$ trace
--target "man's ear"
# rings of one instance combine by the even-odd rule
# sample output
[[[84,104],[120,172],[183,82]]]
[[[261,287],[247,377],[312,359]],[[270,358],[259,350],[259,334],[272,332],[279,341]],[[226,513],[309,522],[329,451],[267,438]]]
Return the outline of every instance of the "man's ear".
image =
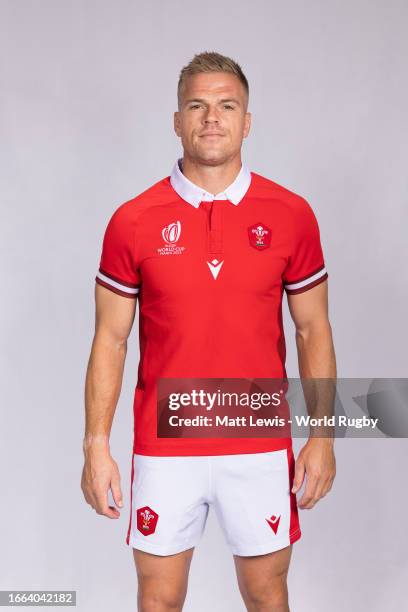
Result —
[[[174,114],[174,130],[177,136],[181,137],[180,122],[180,115],[179,111],[175,111]]]
[[[243,136],[245,138],[247,137],[250,131],[252,116],[253,115],[249,112],[248,111],[245,115],[244,129]]]

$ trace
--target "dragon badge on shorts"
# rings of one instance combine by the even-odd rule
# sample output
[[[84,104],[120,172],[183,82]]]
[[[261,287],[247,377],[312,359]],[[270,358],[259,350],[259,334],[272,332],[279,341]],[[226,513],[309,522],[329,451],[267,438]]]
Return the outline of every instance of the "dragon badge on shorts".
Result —
[[[266,249],[266,248],[270,247],[271,239],[271,229],[261,222],[255,224],[248,227],[248,231],[249,241],[251,245],[258,250]]]
[[[145,536],[153,534],[155,531],[159,515],[153,510],[148,506],[137,508],[136,512],[137,516],[137,529]]]

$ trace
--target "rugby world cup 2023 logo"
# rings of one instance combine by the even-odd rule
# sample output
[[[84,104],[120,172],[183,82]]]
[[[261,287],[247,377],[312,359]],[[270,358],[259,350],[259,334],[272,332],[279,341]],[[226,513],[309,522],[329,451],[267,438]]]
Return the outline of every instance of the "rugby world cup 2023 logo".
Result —
[[[185,249],[185,246],[179,246],[176,244],[180,238],[181,232],[181,225],[180,221],[176,221],[169,224],[162,229],[162,237],[165,243],[165,247],[159,247],[157,250],[160,255],[175,255],[182,254]]]

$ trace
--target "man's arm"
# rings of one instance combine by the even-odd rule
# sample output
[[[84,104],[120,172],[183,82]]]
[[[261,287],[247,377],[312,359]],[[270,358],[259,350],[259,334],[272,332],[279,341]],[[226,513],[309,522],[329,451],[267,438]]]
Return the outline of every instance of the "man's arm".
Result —
[[[301,378],[336,379],[336,363],[331,328],[328,316],[328,283],[325,281],[302,293],[288,295],[288,303],[290,312],[296,328],[296,342],[298,354],[299,373]],[[298,504],[300,508],[309,509],[330,490],[336,473],[335,460],[333,448],[334,441],[332,437],[310,437],[307,443],[300,452],[296,461],[294,484],[292,490],[295,494],[301,487],[306,473],[307,479],[305,490]]]
[[[85,392],[85,413],[86,418],[83,448],[85,461],[82,474],[81,485],[86,501],[99,513],[111,518],[117,518],[121,515],[116,508],[108,505],[108,492],[110,487],[115,504],[119,507],[123,506],[118,465],[110,455],[109,438],[117,402],[119,398],[127,349],[127,339],[130,333],[134,319],[136,307],[136,299],[119,295],[96,283],[95,288],[96,318],[94,337],[86,375]]]

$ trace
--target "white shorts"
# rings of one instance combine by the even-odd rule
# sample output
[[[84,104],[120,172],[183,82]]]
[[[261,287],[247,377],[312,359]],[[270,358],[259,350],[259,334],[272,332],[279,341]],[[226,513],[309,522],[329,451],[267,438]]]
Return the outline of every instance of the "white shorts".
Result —
[[[291,448],[271,452],[206,456],[150,456],[138,454],[133,454],[130,518],[126,542],[129,546],[158,555],[171,555],[196,546],[202,537],[210,505],[214,509],[232,554],[243,556],[261,555],[287,547],[301,537],[295,493],[291,493],[294,471],[294,456]]]

